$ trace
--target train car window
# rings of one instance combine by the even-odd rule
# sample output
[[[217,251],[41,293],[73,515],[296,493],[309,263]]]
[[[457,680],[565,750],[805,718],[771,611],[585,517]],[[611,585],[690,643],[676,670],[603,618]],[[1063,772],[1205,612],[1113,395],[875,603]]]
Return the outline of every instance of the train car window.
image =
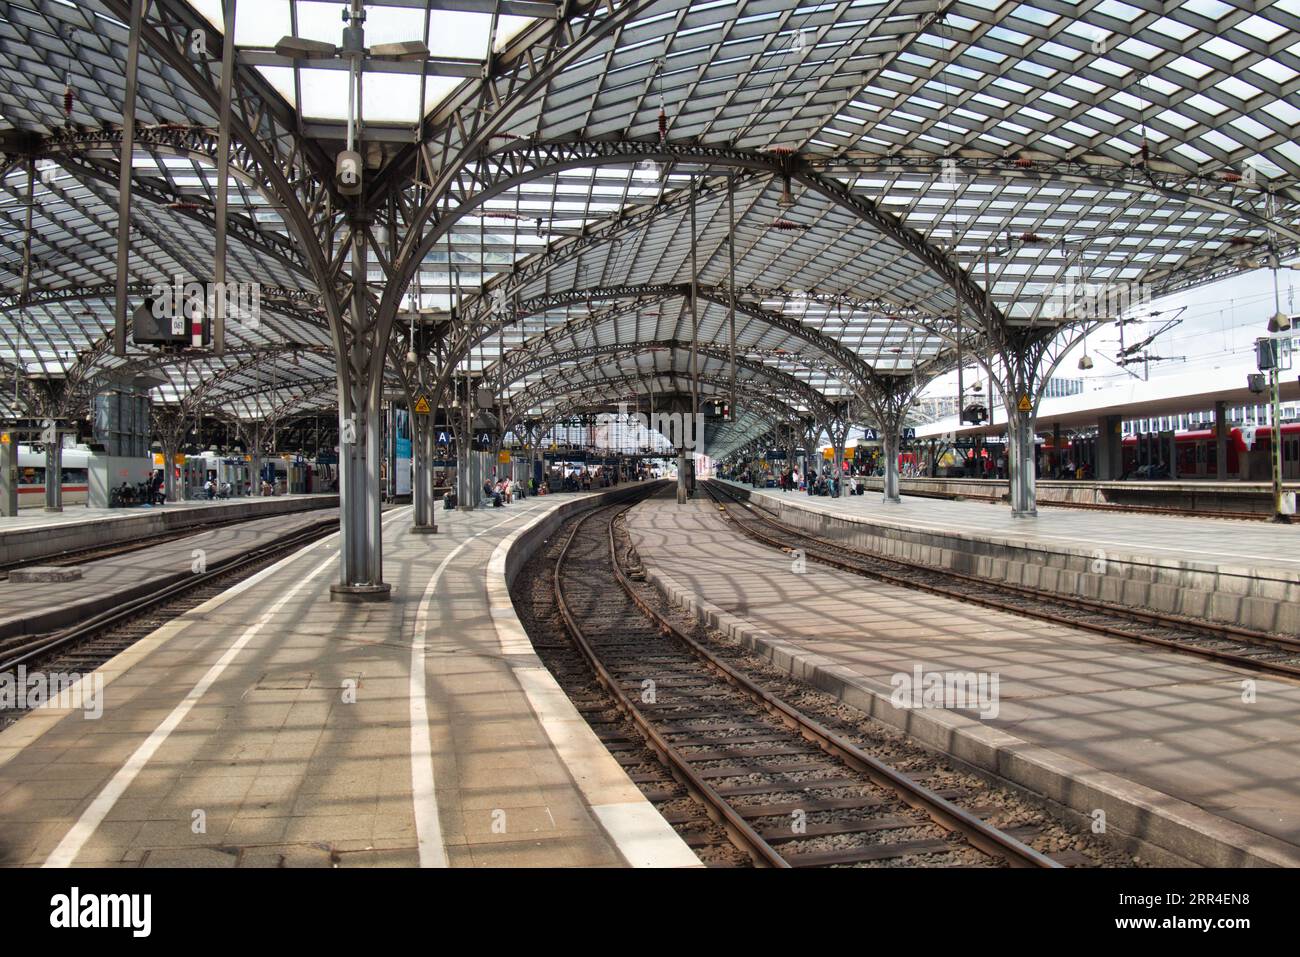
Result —
[[[19,470],[19,485],[43,485],[45,470],[43,467],[21,467]]]

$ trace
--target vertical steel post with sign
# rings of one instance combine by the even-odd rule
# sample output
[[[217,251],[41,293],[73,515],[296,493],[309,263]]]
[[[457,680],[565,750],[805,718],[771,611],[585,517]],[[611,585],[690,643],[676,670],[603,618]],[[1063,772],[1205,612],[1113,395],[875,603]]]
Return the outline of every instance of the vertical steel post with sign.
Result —
[[[16,517],[18,513],[18,440],[16,434],[9,432],[0,432],[0,516]]]

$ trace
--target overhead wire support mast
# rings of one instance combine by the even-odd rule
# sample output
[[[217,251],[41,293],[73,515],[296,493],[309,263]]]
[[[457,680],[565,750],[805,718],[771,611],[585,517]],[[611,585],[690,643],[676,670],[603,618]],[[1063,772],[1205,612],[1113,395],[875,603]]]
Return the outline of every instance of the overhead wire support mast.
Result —
[[[130,247],[130,211],[132,195],[132,172],[134,148],[138,69],[141,42],[144,0],[131,0],[125,71],[125,94],[124,98],[118,194],[117,255],[116,270],[113,351],[116,357],[126,357],[128,266]]]
[[[728,312],[730,369],[729,420],[733,422],[738,414],[736,377],[737,350],[736,346],[735,301],[735,177],[732,173],[728,178]]]
[[[212,319],[212,347],[214,355],[223,356],[225,347],[227,230],[229,170],[230,166],[230,137],[235,51],[236,7],[237,0],[223,0],[224,30],[222,49],[221,104],[219,120],[215,220],[215,232],[213,286],[209,308]]]

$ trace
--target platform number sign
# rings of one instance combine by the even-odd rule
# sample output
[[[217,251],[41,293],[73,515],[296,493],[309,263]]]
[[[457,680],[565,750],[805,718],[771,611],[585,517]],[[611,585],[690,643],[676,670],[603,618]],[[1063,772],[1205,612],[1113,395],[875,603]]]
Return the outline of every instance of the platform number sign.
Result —
[[[345,445],[352,445],[356,443],[356,421],[355,416],[350,416],[342,420],[341,425],[341,442]]]
[[[44,419],[42,423],[41,440],[43,444],[52,445],[57,441],[57,428],[54,419]]]
[[[864,441],[871,442],[878,441],[879,437],[876,429],[872,428],[864,428]]]

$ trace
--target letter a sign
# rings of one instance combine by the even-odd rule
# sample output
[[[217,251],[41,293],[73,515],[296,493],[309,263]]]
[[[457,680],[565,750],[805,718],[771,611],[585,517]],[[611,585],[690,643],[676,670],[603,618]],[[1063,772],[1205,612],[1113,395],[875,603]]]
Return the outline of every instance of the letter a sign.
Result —
[[[430,413],[430,405],[427,395],[419,395],[414,405],[414,413],[422,415],[426,415]]]

